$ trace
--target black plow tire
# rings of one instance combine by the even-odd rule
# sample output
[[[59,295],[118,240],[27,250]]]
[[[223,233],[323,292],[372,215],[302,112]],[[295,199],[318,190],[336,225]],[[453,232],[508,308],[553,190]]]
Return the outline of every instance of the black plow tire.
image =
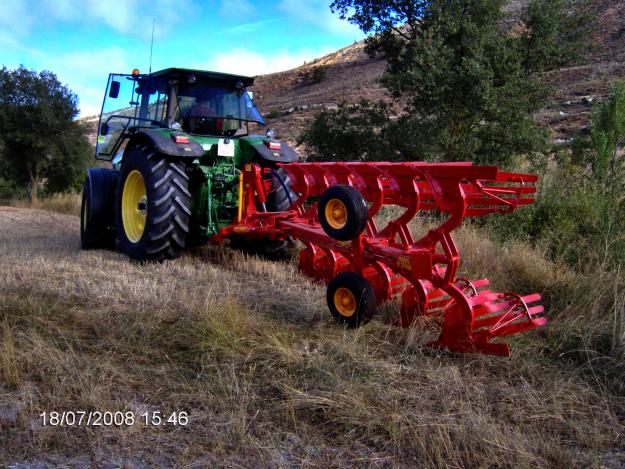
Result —
[[[328,188],[321,196],[318,203],[318,215],[320,223],[325,232],[331,237],[336,240],[343,241],[349,241],[358,237],[362,232],[366,226],[368,214],[368,208],[365,200],[361,193],[356,189],[350,186],[344,185],[336,185]]]
[[[141,145],[132,149],[125,155],[117,188],[115,208],[117,235],[121,252],[136,260],[145,261],[159,261],[179,257],[186,246],[187,236],[189,232],[190,206],[191,195],[188,188],[189,178],[181,161],[162,155],[149,145]]]
[[[353,272],[344,272],[339,274],[328,284],[327,291],[327,301],[328,307],[333,317],[340,323],[353,328],[364,324],[371,320],[375,313],[377,305],[375,291],[369,282],[364,278],[358,274]]]
[[[115,189],[118,175],[116,170],[101,168],[91,168],[83,185],[80,228],[81,248],[86,250],[91,249],[109,249],[114,247],[115,241],[114,212]]]

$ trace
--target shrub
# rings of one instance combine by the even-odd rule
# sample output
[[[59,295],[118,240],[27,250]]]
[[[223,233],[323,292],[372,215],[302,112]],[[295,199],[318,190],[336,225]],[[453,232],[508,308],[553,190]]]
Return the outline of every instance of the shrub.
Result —
[[[384,102],[372,103],[366,100],[362,100],[359,104],[340,103],[337,110],[321,110],[307,126],[299,137],[298,143],[307,145],[310,160],[319,161],[383,160],[396,158],[392,142],[387,137],[385,128],[390,116],[390,106]]]
[[[318,83],[324,80],[327,76],[327,67],[325,66],[318,66],[313,69],[312,73],[312,77],[315,82]]]

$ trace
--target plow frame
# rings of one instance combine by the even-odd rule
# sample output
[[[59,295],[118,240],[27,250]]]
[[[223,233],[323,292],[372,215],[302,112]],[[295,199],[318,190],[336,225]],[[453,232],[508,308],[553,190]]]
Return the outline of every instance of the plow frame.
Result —
[[[233,224],[221,230],[215,239],[220,240],[235,235],[253,239],[297,239],[305,245],[299,256],[299,268],[303,273],[326,283],[331,282],[340,272],[354,272],[368,281],[375,293],[376,303],[381,304],[396,297],[401,299],[401,307],[396,324],[407,328],[419,316],[434,316],[440,324],[440,337],[428,345],[459,351],[509,356],[509,345],[491,340],[539,327],[546,323],[538,294],[523,296],[512,293],[495,293],[487,289],[488,279],[470,280],[458,276],[460,253],[452,235],[466,217],[510,212],[518,207],[532,203],[537,177],[529,174],[504,172],[493,166],[477,166],[470,163],[370,163],[348,162],[344,163],[294,163],[278,165],[289,174],[292,190],[300,196],[286,212],[265,212],[262,208],[272,187],[262,173],[269,171],[254,164],[244,165],[240,181],[239,215]],[[321,224],[316,199],[334,186],[344,186],[357,190],[367,204],[365,229],[351,240],[340,241],[328,235]],[[422,211],[439,211],[448,217],[417,240],[409,224]],[[396,205],[405,210],[380,228],[375,219],[383,206]]]

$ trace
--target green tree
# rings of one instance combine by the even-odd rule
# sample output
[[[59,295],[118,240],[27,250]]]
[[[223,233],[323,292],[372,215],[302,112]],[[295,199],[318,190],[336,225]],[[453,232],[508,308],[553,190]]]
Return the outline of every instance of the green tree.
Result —
[[[397,150],[392,147],[391,142],[387,135],[382,135],[390,130],[386,125],[390,116],[390,106],[385,102],[373,103],[366,100],[362,100],[357,104],[340,103],[337,110],[324,110],[318,113],[308,127],[306,136],[300,137],[299,143],[307,143],[309,160],[314,161],[351,161],[383,159],[382,155],[386,155],[386,159],[395,159]]]
[[[70,189],[77,185],[88,162],[88,154],[90,146],[84,134],[84,130],[74,119],[78,113],[78,101],[76,96],[49,71],[35,72],[21,66],[15,70],[10,70],[4,67],[0,71],[0,132],[3,142],[2,157],[7,167],[4,171],[14,179],[15,184],[29,184],[31,200],[36,201],[38,197],[38,189],[44,182],[48,189],[55,191]]]
[[[524,70],[528,73],[553,69],[568,65],[574,62],[582,61],[586,52],[595,46],[590,38],[596,25],[595,16],[590,8],[591,4],[586,0],[532,0],[525,5],[521,13],[523,32],[519,37]]]
[[[590,126],[590,132],[586,135],[578,135],[574,138],[572,150],[574,162],[579,165],[590,168],[592,179],[613,192],[623,187],[624,183],[623,165],[619,160],[619,155],[625,143],[625,83],[619,81],[613,85],[608,99],[596,103],[593,109]]]
[[[609,99],[596,105],[593,110],[591,125],[591,131],[592,165],[595,176],[598,180],[606,181],[610,187],[622,186],[622,179],[623,175],[622,164],[618,160],[618,152],[625,142],[625,83],[619,82],[613,86]]]
[[[395,119],[389,119],[378,135],[384,135],[397,151],[398,156],[405,159],[450,160],[470,160],[485,163],[505,163],[512,155],[537,153],[545,150],[546,136],[533,121],[532,114],[543,106],[549,90],[535,74],[553,66],[557,67],[574,60],[573,53],[580,49],[572,45],[577,35],[564,34],[559,21],[568,2],[556,0],[557,7],[542,9],[536,7],[547,0],[531,0],[521,15],[522,24],[513,31],[504,27],[503,0],[452,0],[406,1],[336,0],[331,5],[332,10],[360,27],[367,35],[366,48],[370,54],[379,54],[387,60],[387,67],[381,81],[401,109]],[[312,148],[318,145],[307,128],[301,140]],[[533,51],[541,51],[541,58],[531,62],[527,57]],[[541,12],[549,17],[548,27],[543,26]],[[330,121],[337,117],[326,113],[324,117]],[[387,158],[386,153],[370,159]]]
[[[625,206],[622,195],[625,187],[625,172],[623,168],[622,150],[625,145],[625,83],[620,82],[613,85],[610,95],[606,100],[595,103],[588,133],[575,137],[571,150],[562,148],[556,156],[557,166],[544,168],[539,179],[539,196],[535,203],[504,218],[492,218],[488,221],[495,233],[505,239],[518,236],[525,236],[546,248],[553,259],[564,261],[581,268],[595,267],[597,262],[607,265],[614,262],[625,264]]]

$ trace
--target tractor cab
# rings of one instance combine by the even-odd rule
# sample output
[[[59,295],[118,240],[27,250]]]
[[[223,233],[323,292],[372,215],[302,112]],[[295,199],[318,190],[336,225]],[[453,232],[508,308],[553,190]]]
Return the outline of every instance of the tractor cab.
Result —
[[[227,137],[238,137],[248,135],[250,123],[264,125],[264,120],[254,104],[250,93],[245,89],[253,83],[253,78],[235,75],[188,69],[169,68],[152,74],[141,74],[135,69],[132,74],[110,74],[98,127],[96,158],[109,161],[122,150],[129,137],[143,129],[168,129],[198,136]]]

